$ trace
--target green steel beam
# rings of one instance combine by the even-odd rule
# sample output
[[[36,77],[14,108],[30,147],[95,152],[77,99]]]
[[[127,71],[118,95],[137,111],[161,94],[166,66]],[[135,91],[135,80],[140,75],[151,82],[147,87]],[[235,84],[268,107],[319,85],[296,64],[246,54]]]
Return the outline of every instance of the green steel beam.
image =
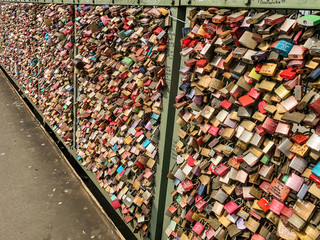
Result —
[[[168,46],[166,64],[166,81],[168,88],[163,95],[163,110],[161,116],[161,118],[159,152],[159,161],[157,167],[156,177],[155,194],[153,205],[153,208],[151,220],[151,225],[153,229],[151,231],[151,239],[163,239],[163,224],[165,208],[167,206],[165,201],[167,193],[167,184],[168,182],[167,175],[169,168],[171,156],[172,138],[174,134],[173,130],[175,115],[175,109],[173,106],[177,92],[179,80],[179,65],[176,63],[180,63],[180,44],[179,40],[182,36],[182,31],[183,23],[175,20],[176,18],[183,19],[185,18],[185,8],[172,7],[170,10],[171,14],[174,18],[172,21],[172,26],[168,33],[168,38],[169,42]]]
[[[88,5],[97,4],[132,5],[153,6],[206,6],[215,7],[238,8],[258,8],[281,9],[302,9],[319,10],[320,8],[319,0],[314,1],[308,0],[8,0],[4,1],[0,0],[0,2],[16,2],[53,3],[84,4],[90,4]]]
[[[140,0],[113,0],[114,5],[140,5]]]
[[[95,0],[94,3],[96,5],[112,5],[113,4],[113,0]]]
[[[179,6],[180,4],[180,0],[140,0],[140,5],[145,6]]]
[[[320,9],[320,2],[317,0],[311,1],[313,0],[181,0],[181,6],[206,6],[215,7],[238,8],[258,8],[279,9]]]
[[[78,4],[76,3],[81,4],[90,5],[94,4],[94,0],[75,0],[75,4]]]
[[[168,164],[168,167],[167,174],[169,173],[169,169],[170,171],[176,162],[177,154],[175,151],[175,147],[177,142],[179,141],[179,136],[175,133],[179,130],[179,126],[176,122],[178,118],[178,114],[175,114],[175,117],[174,122],[172,128],[173,135],[171,145],[170,152],[171,150],[170,160],[170,164]],[[165,206],[166,206],[165,210],[171,205],[173,198],[170,193],[174,190],[174,185],[172,180],[168,180],[167,187],[166,192],[167,190],[165,201]],[[182,80],[182,76],[178,73],[179,69],[183,68],[184,67],[184,63],[182,62],[188,57],[182,57],[179,59],[181,60],[176,62],[176,68],[175,70],[176,74],[175,78],[178,86],[181,84]],[[162,239],[162,240],[166,240],[167,238],[167,234],[166,236],[165,231],[169,224],[170,224],[171,218],[165,215],[164,217],[162,229],[163,234]],[[175,38],[177,39],[181,39],[182,37],[182,28],[189,25],[189,21],[186,15],[184,16],[180,16],[179,19],[184,20],[185,20],[185,24],[181,23],[182,27],[179,28],[180,33],[179,38]],[[176,55],[180,55],[179,51],[180,53],[181,48],[179,42],[180,44],[179,40],[178,43],[176,47]],[[191,8],[188,7],[184,9],[184,13],[188,13]],[[171,97],[175,97],[178,93],[178,90],[173,94],[175,95]]]
[[[73,143],[72,145],[75,150],[76,148],[76,140],[77,122],[77,105],[78,107],[77,100],[78,93],[77,84],[77,75],[75,71],[76,69],[77,68],[73,67],[74,71],[73,76]],[[75,41],[76,32],[77,28],[76,30],[75,17],[76,19],[75,12],[76,12],[75,9],[76,9],[78,5],[74,5],[74,11],[73,20],[74,26],[73,24],[74,36],[74,41]],[[76,46],[76,42],[74,42],[73,46],[73,54],[75,57],[78,53],[78,49]]]

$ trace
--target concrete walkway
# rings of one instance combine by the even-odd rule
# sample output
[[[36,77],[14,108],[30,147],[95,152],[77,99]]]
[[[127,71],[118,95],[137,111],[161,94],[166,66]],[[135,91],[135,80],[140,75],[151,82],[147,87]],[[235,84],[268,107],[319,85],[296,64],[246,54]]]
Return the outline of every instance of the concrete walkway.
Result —
[[[0,239],[7,240],[63,240],[86,239],[99,239],[118,240],[119,238],[113,225],[101,211],[90,197],[78,179],[63,158],[57,148],[50,140],[39,125],[37,121],[30,113],[22,101],[12,88],[4,74],[0,70],[0,189]]]

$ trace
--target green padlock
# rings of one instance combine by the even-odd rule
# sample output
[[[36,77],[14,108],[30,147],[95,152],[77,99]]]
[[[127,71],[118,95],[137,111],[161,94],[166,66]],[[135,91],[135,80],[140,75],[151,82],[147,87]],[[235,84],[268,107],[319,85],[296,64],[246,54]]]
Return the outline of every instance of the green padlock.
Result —
[[[125,30],[123,30],[119,32],[118,35],[121,39],[122,40],[128,36],[125,34]]]
[[[137,207],[133,204],[130,208],[129,212],[130,210],[130,213],[134,213],[136,208]]]
[[[105,165],[110,168],[113,164],[112,162],[107,161],[106,160]]]
[[[262,163],[264,164],[268,164],[270,160],[270,158],[269,158],[265,155],[264,155],[261,160]]]
[[[133,64],[133,60],[131,58],[125,57],[122,61],[122,63],[128,67],[129,67]]]
[[[178,203],[182,200],[181,195],[179,195],[176,199],[176,200]]]
[[[310,27],[315,26],[319,24],[320,24],[320,16],[316,15],[306,15],[301,17],[297,19],[298,24],[299,24],[306,27]]]
[[[289,177],[288,175],[284,175],[282,179],[282,182],[287,182],[287,181]]]
[[[157,122],[157,120],[151,118],[150,121],[152,125],[155,125]]]

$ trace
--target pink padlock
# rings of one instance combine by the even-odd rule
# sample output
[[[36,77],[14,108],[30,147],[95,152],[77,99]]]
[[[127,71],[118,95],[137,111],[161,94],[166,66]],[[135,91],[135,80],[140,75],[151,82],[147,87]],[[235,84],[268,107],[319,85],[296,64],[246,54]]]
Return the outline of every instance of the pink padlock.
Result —
[[[278,215],[282,214],[281,213],[282,208],[283,210],[284,204],[279,201],[278,200],[274,198],[271,203],[269,209],[270,210],[276,214]]]
[[[235,213],[239,210],[241,205],[243,204],[241,202],[240,207],[235,201],[239,200],[237,199],[238,200],[233,201],[233,200],[228,203],[224,206],[224,208],[227,212],[227,213],[231,215]],[[240,200],[242,199],[238,199]]]
[[[193,227],[192,230],[193,232],[199,235],[201,235],[205,228],[205,227],[201,222],[197,222]]]

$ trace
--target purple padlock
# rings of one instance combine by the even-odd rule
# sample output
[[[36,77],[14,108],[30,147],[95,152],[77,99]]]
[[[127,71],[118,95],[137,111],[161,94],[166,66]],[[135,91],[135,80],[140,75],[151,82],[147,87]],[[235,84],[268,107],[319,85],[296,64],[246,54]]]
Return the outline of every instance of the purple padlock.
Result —
[[[197,96],[196,96],[191,100],[198,105],[202,105],[203,101],[203,96],[201,95]]]
[[[192,170],[192,173],[197,176],[200,177],[201,175],[201,167],[200,169],[199,165],[195,165]]]
[[[270,54],[270,52],[268,51],[258,51],[257,53],[251,56],[251,59],[256,63],[260,62],[268,58]]]
[[[90,6],[87,6],[82,9],[85,11],[89,11],[90,10]]]
[[[245,230],[246,228],[245,223],[244,225],[245,222],[243,218],[239,218],[236,223],[237,228],[240,230]]]
[[[151,126],[151,122],[149,120],[148,122],[145,126],[146,129],[150,131],[152,130]]]
[[[136,128],[137,127],[139,123],[136,121],[132,124],[133,129],[134,128]]]

